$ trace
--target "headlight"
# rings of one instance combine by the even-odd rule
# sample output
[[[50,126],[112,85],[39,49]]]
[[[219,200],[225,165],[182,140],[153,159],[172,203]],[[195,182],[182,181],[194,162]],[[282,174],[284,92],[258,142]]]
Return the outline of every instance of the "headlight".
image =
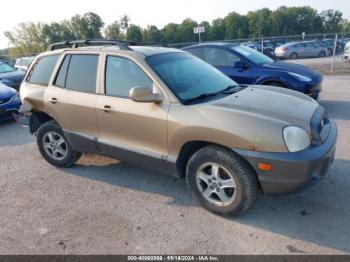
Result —
[[[288,72],[289,75],[300,81],[305,82],[311,82],[312,80],[311,78],[306,76],[290,72]]]
[[[7,83],[12,82],[8,79],[4,78],[5,79],[0,79],[0,82],[3,83]]]
[[[283,133],[284,140],[289,152],[296,152],[301,151],[309,147],[311,142],[310,137],[306,130],[296,126],[289,126],[284,128]]]

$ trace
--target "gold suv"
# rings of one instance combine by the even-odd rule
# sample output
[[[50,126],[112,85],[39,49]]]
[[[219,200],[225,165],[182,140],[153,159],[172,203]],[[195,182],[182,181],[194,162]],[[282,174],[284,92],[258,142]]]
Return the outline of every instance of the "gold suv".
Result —
[[[23,104],[21,110],[29,118],[30,132],[36,134],[38,147],[43,157],[50,163],[59,167],[71,167],[83,153],[94,153],[108,156],[153,170],[185,178],[193,195],[206,209],[216,213],[237,215],[247,210],[256,200],[259,190],[265,193],[278,193],[295,192],[317,182],[323,177],[333,160],[337,135],[336,127],[324,110],[317,102],[303,94],[283,88],[264,86],[247,86],[239,85],[210,65],[184,51],[159,47],[129,46],[126,42],[89,40],[59,43],[50,46],[48,51],[37,56],[27,71],[20,92]]]

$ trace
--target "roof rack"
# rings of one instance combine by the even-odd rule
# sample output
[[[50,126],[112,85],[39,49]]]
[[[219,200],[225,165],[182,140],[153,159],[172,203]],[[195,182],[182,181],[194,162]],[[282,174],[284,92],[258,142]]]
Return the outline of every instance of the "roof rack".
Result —
[[[135,45],[135,43],[108,39],[89,39],[85,40],[74,40],[61,42],[55,43],[50,45],[47,50],[50,51],[54,50],[68,47],[69,48],[77,48],[81,46],[102,45],[113,45],[117,46],[122,50],[133,50],[128,46],[131,45]]]

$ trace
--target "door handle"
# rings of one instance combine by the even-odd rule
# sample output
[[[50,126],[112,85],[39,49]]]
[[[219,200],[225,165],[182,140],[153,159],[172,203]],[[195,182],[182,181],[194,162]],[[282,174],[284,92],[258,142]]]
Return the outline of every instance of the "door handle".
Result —
[[[51,98],[47,101],[50,102],[52,104],[57,104],[58,103],[58,99],[54,97]]]
[[[106,105],[102,106],[101,105],[100,109],[107,113],[109,113],[113,111],[113,110],[112,106]]]

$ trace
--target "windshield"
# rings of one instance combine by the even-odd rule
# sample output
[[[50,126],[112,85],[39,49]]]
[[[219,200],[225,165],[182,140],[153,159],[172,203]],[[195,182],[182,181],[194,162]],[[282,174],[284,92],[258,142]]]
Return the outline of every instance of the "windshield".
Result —
[[[5,63],[0,63],[0,73],[6,73],[16,71],[16,69]]]
[[[241,45],[239,46],[232,46],[231,49],[237,52],[255,64],[259,65],[266,64],[274,62],[275,61],[265,55],[260,52],[259,52],[254,49],[250,48],[246,46]]]
[[[169,53],[165,54],[154,55],[147,58],[146,61],[155,72],[165,83],[182,102],[190,100],[202,95],[218,93],[223,91],[231,86],[237,86],[237,83],[232,80],[228,77],[212,66],[206,63],[200,59],[187,53]]]

